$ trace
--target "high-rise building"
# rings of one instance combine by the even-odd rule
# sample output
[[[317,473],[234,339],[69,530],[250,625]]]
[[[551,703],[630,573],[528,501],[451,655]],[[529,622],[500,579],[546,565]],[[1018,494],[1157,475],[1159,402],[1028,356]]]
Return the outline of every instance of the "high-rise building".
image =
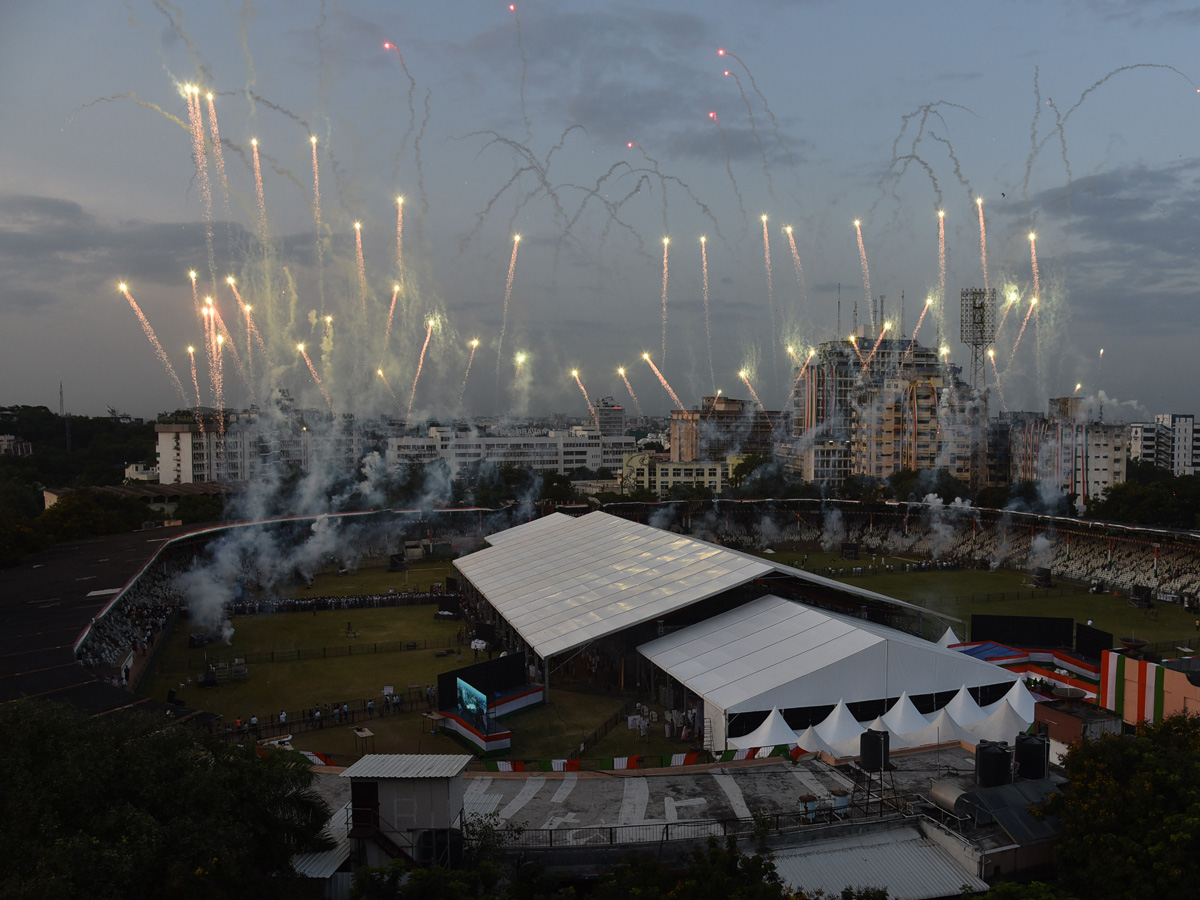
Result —
[[[598,426],[601,434],[605,436],[621,436],[625,434],[626,426],[626,414],[624,408],[615,402],[614,397],[609,396],[598,399],[594,404]]]
[[[898,338],[872,340],[864,331],[852,339],[822,343],[804,365],[797,368],[793,404],[793,446],[787,454],[789,467],[806,480],[836,488],[851,474],[885,478],[901,470],[946,469],[965,482],[987,478],[984,470],[972,478],[972,459],[984,460],[980,445],[987,446],[986,401],[962,382],[960,368],[914,340]]]
[[[779,434],[786,433],[787,422],[785,412],[762,409],[757,403],[719,395],[703,397],[700,409],[672,410],[670,424],[670,453],[672,462],[693,462],[701,460],[721,460],[732,454],[757,454],[770,455],[773,450],[773,439]]]

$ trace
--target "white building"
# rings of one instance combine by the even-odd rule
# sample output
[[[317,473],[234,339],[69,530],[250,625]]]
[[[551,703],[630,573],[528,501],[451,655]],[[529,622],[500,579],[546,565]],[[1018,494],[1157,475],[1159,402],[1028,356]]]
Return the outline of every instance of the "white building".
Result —
[[[462,428],[432,426],[427,436],[391,438],[387,441],[386,460],[393,468],[404,463],[426,463],[442,458],[454,472],[461,466],[487,461],[499,467],[512,466],[565,475],[579,468],[621,470],[625,456],[636,449],[636,439],[620,435],[603,435],[593,429],[576,426],[566,430],[495,434]]]
[[[1195,427],[1194,416],[1190,414],[1168,414],[1155,415],[1155,424],[1161,427],[1160,438],[1167,442],[1167,467],[1174,476],[1193,475],[1196,470],[1197,442],[1200,438],[1200,434]]]

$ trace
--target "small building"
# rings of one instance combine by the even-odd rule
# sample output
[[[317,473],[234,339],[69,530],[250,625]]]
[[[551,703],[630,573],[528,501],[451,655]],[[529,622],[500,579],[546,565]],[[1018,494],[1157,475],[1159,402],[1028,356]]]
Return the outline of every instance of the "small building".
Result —
[[[470,755],[411,755],[369,754],[340,774],[350,780],[350,808],[348,836],[352,839],[352,850],[361,865],[381,866],[398,857],[419,865],[451,866],[461,861],[463,816],[463,772],[472,759]]]
[[[1037,703],[1034,710],[1037,729],[1048,736],[1050,741],[1050,759],[1056,765],[1060,765],[1072,743],[1083,740],[1094,740],[1105,734],[1122,734],[1123,726],[1120,715],[1093,703],[1081,700],[1064,699]]]

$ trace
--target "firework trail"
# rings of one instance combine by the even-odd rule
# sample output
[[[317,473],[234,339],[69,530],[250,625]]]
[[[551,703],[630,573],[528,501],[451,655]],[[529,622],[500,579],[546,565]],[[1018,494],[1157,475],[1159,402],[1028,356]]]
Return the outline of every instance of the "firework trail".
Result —
[[[995,352],[993,348],[989,348],[988,352],[988,356],[992,366],[997,389],[1003,410],[1007,412],[1007,404],[1003,393],[1000,375],[995,360]]]
[[[877,352],[887,332],[891,326],[891,322],[885,322],[883,325],[879,335],[866,359],[863,363],[862,370],[862,374],[866,375],[870,363]]]
[[[743,222],[746,218],[746,212],[742,195],[732,169],[730,149],[727,137],[715,111],[710,111],[708,115],[719,131],[724,149],[728,176],[738,201]]]
[[[861,229],[860,220],[855,219],[854,223],[860,255],[860,260],[865,292],[868,304],[872,311],[872,327],[874,327],[874,321],[873,308],[869,269]]]
[[[420,353],[411,391],[406,414],[406,425],[410,418],[418,382],[422,370],[426,352],[431,338],[435,322],[435,319],[431,317],[427,321],[427,332]]]
[[[793,383],[791,391],[789,393],[789,397],[794,395],[795,391],[808,368],[811,362],[812,357],[815,355],[816,350],[810,350],[809,355],[800,369]]]
[[[741,370],[738,374],[747,387],[756,404],[773,429],[775,428],[775,424],[770,418],[765,407],[751,383],[745,370]]]
[[[944,309],[946,296],[946,263],[945,244],[944,211],[938,210],[938,236],[939,282],[939,295],[943,303]]]
[[[319,170],[317,150],[317,137],[313,134],[310,138],[312,149],[313,189],[314,207],[314,219],[316,231],[316,244],[318,264],[318,281],[321,311],[324,308],[323,250],[319,179]]]
[[[209,91],[206,95],[210,120],[210,131],[213,148],[213,154],[218,174],[222,187],[223,197],[227,218],[229,217],[228,200],[229,189],[224,166],[222,147],[215,108],[213,92]]]
[[[707,421],[711,416],[722,393],[721,389],[716,389],[713,399],[713,403],[709,406],[708,411],[705,416],[705,421]]]
[[[190,361],[190,372],[196,397],[196,404],[197,408],[200,406],[201,400],[198,382],[197,372],[194,354],[195,350],[194,346],[189,345],[187,349]]]
[[[521,73],[519,91],[519,97],[522,117],[526,128],[526,141],[531,135],[531,121],[526,112],[525,89],[527,70],[527,61],[523,45],[522,35],[519,17],[515,4],[509,4],[509,10],[513,14],[516,27],[518,49],[521,63]]]
[[[859,348],[857,344],[856,336],[851,335],[849,340],[859,360],[860,364],[864,362],[864,359]]]
[[[216,344],[215,339],[215,328],[212,317],[211,297],[205,297],[205,304],[202,308],[202,319],[206,361],[208,367],[210,386],[215,397],[219,377],[215,357]]]
[[[398,211],[396,231],[396,258],[398,275],[402,275],[403,269],[403,196],[397,198]]]
[[[214,337],[219,347],[230,333],[223,320],[214,302],[210,307],[214,325]],[[229,342],[229,349],[240,374],[249,388],[250,382],[247,373],[235,344],[230,337]],[[218,355],[217,362],[218,372],[222,371],[222,361]]]
[[[314,365],[306,352],[304,343],[299,343],[297,347],[305,362],[315,383],[320,390],[331,412],[334,410],[332,401]]]
[[[187,403],[187,395],[149,321],[130,293],[125,283],[121,283],[118,288],[124,295],[138,318],[141,325],[156,354],[163,365],[184,402]]]
[[[227,281],[246,318],[247,336],[247,360],[251,359],[251,338],[257,341],[263,356],[269,367],[271,363],[265,343],[251,315],[252,307],[245,303],[236,286],[235,280],[230,276]]]
[[[324,336],[327,343],[332,337],[332,315],[325,315],[324,320],[326,327]]]
[[[793,263],[800,288],[802,297],[806,294],[806,286],[800,258],[798,252],[793,233],[793,226],[788,226],[784,229],[788,237],[789,245]]]
[[[497,352],[497,371],[496,376],[498,389],[500,378],[500,361],[502,357],[502,350],[503,342],[506,332],[509,304],[511,295],[520,240],[520,235],[516,234],[513,240],[513,247],[507,275],[502,314],[502,326],[499,338]]]
[[[415,118],[414,95],[416,83],[411,75],[397,46],[388,41],[383,44],[385,50],[392,50],[395,54],[409,83],[409,88],[407,94],[407,102],[409,113],[409,126],[400,143],[397,154],[402,153],[409,136],[415,128]]]
[[[479,343],[479,339],[473,339],[470,344],[471,348],[462,383],[460,390],[460,395],[458,401],[461,406],[465,393],[465,389],[471,368],[474,356]]]
[[[188,105],[190,128],[193,141],[193,153],[203,204],[203,217],[205,225],[206,243],[210,273],[210,283],[216,284],[215,256],[213,247],[211,190],[209,185],[207,169],[207,158],[200,105],[197,86],[185,85],[185,91]]]
[[[260,241],[265,243],[267,231],[267,220],[259,154],[258,149],[258,143],[256,138],[252,138],[251,142],[252,148],[254,177],[259,213],[259,219]]]
[[[918,320],[917,324],[913,331],[909,346],[906,352],[906,356],[912,356],[917,339],[917,335],[920,329],[924,319],[932,303],[932,298],[927,298]]]
[[[387,380],[382,368],[377,368],[377,374],[383,382],[394,403],[398,406],[399,404],[398,399]]]
[[[669,271],[668,262],[669,238],[663,237],[662,290],[661,294],[662,314],[662,356],[665,362],[668,314],[667,308],[668,296],[668,275]]]
[[[356,255],[356,260],[361,307],[364,317],[366,313],[366,303],[367,287],[364,258],[363,253],[361,235],[361,223],[356,221],[354,224],[355,233]]]
[[[571,373],[583,396],[587,405],[589,412],[589,416],[599,429],[598,417],[594,408],[590,401],[588,393],[579,376],[578,370],[572,370]]]
[[[1010,310],[1015,306],[1018,296],[1016,292],[1010,294],[1008,302],[1006,303],[997,328],[997,335],[1002,328]]]
[[[1038,299],[1035,295],[1031,299],[1029,308],[1024,318],[1016,340],[1012,349],[1006,370],[1011,366],[1025,330],[1028,322],[1038,303]]]
[[[978,211],[980,234],[980,250],[982,271],[985,293],[989,288],[989,284],[987,258],[986,233],[984,215],[982,207],[982,198],[978,197],[976,200]]]
[[[662,225],[664,231],[669,231],[668,218],[668,200],[666,184],[667,178],[660,170],[660,164],[658,160],[649,156],[641,145],[635,141],[630,141],[626,143],[628,149],[636,148],[642,155],[644,159],[653,166],[653,172],[659,180],[663,202]],[[578,217],[578,213],[569,224],[573,225]],[[646,171],[643,169],[639,170],[631,169],[631,172]]]
[[[203,308],[198,295],[197,282],[197,271],[191,270],[189,274],[192,290],[195,311],[202,324],[203,320]]]
[[[768,224],[768,217],[764,213],[761,217],[764,249],[764,263],[766,276],[771,334],[773,340],[776,331],[776,321],[773,291],[773,282],[770,252]],[[776,367],[775,375],[778,376],[775,354],[772,354],[772,360]]]
[[[770,172],[764,146],[757,130],[753,109],[746,95],[739,77],[729,70],[724,70],[724,76],[734,78],[749,117],[751,132],[759,149],[764,175],[767,181],[769,194],[777,202],[779,201],[774,192],[773,182]]]
[[[1030,232],[1028,237],[1030,246],[1031,264],[1033,280],[1033,297],[1040,297],[1040,276],[1036,251],[1036,233]]]
[[[526,355],[522,352],[518,352],[514,358],[514,378],[518,378],[520,376],[523,364],[526,359]]]
[[[644,414],[639,401],[626,374],[624,367],[619,367],[618,372],[622,379],[633,402],[639,417],[644,418]]]
[[[722,48],[718,50],[718,56],[728,56],[736,60],[746,72],[754,91],[759,98],[772,123],[773,132],[777,142],[786,155],[791,167],[795,168],[795,161],[788,146],[782,139],[780,134],[777,120],[769,105],[765,96],[758,87],[753,75],[744,61],[734,54]]]
[[[709,291],[708,268],[706,249],[706,238],[702,235],[700,239],[702,262],[703,303],[709,366],[712,385],[715,391],[715,374],[712,355],[712,339],[709,300]]]
[[[682,410],[685,408],[669,384],[664,376],[653,362],[648,353],[644,353],[643,358],[649,365],[672,400],[675,404],[674,408]]]
[[[393,295],[387,317],[386,322],[384,344],[385,350],[388,344],[395,309],[399,292],[401,287],[399,283],[395,283],[393,289]]]

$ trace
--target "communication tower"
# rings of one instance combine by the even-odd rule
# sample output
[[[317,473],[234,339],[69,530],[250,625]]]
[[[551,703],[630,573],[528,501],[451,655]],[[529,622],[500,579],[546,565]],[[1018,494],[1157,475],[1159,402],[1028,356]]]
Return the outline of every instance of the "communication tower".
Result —
[[[984,366],[984,357],[987,347],[994,342],[996,333],[996,289],[963,288],[961,292],[961,341],[971,348],[970,388],[981,391],[986,387],[986,374]]]

